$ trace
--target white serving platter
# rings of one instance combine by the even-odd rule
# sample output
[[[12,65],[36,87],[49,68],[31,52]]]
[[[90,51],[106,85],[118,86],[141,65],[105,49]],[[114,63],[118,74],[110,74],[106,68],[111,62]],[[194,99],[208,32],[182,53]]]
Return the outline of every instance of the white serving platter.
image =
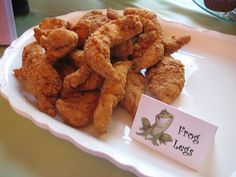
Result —
[[[13,69],[21,67],[21,56],[23,47],[34,40],[32,28],[28,30],[8,47],[0,61],[0,94],[7,99],[12,107],[16,112],[32,121],[38,126],[49,131],[57,137],[65,139],[69,141],[79,148],[88,153],[108,160],[122,169],[130,171],[139,176],[181,177],[186,176],[200,177],[207,176],[222,177],[235,176],[236,172],[236,160],[235,156],[236,142],[236,42],[236,36],[228,35],[199,28],[193,28],[183,24],[176,22],[160,20],[162,26],[165,34],[169,35],[190,34],[192,38],[191,42],[179,51],[173,55],[175,58],[180,59],[185,66],[186,74],[186,82],[182,93],[173,104],[174,107],[189,113],[217,126],[218,128],[213,146],[201,171],[197,172],[178,163],[150,149],[130,138],[129,134],[132,123],[131,119],[125,110],[119,107],[114,110],[111,123],[107,134],[99,137],[94,134],[90,127],[79,129],[73,128],[63,123],[59,116],[55,119],[39,111],[35,104],[35,99],[28,93],[24,89],[16,79],[13,74]],[[78,19],[82,12],[75,12],[62,17],[66,19]]]

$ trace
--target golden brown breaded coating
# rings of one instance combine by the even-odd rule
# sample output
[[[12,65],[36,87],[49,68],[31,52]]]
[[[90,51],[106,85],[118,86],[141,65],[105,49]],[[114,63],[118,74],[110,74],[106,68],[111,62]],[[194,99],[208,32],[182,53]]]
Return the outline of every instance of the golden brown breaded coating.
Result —
[[[122,43],[132,38],[138,34],[142,31],[142,24],[139,17],[130,15],[116,20],[114,20],[102,26],[92,34],[90,38],[86,41],[84,49],[85,56],[85,60],[90,67],[96,72],[102,76],[106,78],[112,78],[116,77],[114,68],[113,67],[110,61],[110,48],[114,46]]]
[[[68,87],[64,85],[63,85],[62,89],[60,93],[60,97],[63,98],[68,98],[75,93],[79,92],[90,91],[94,91],[98,90],[97,91],[101,90],[101,89],[104,79],[95,73],[93,74],[91,74],[84,83],[76,87],[77,88]]]
[[[119,12],[119,11],[109,8],[108,8],[106,12],[108,19],[114,20],[118,20],[117,19],[122,17],[122,16]]]
[[[40,43],[40,39],[42,35],[46,36],[53,30],[60,28],[62,28],[70,30],[72,26],[70,23],[62,19],[54,17],[50,17],[52,18],[45,18],[39,23],[38,27],[35,27],[34,30],[34,36],[38,43],[39,41]]]
[[[70,96],[69,98],[59,99],[56,102],[56,107],[60,114],[63,120],[67,123],[75,127],[79,127],[87,125],[92,118],[93,113],[95,110],[97,106],[99,96],[99,92],[89,92],[81,93],[77,92]]]
[[[66,57],[63,58],[57,61],[53,64],[53,66],[59,74],[62,81],[63,81],[66,76],[76,71],[77,69],[77,68],[73,62],[73,61],[70,60],[70,58],[66,56]]]
[[[134,118],[136,113],[139,102],[140,99],[143,92],[144,92],[145,86],[145,80],[144,76],[140,73],[137,73],[130,69],[126,77],[125,94],[124,98],[120,101],[120,105],[124,108],[131,114],[132,118]]]
[[[72,25],[71,26],[70,22],[68,22],[62,19],[54,17],[50,17],[52,18],[45,18],[40,22],[38,26],[39,26],[40,29],[47,30],[51,30],[60,28],[71,29]]]
[[[61,80],[59,75],[55,69],[48,63],[47,64],[47,59],[44,50],[38,43],[34,42],[34,43],[29,44],[23,49],[22,60],[22,66],[20,69],[14,70],[16,77],[22,80],[25,85],[32,94],[38,101],[39,109],[44,112],[50,115],[50,116],[54,116],[56,115],[55,106],[55,101],[58,96],[59,92],[61,88]]]
[[[78,86],[77,89],[81,91],[89,91],[98,89],[100,90],[102,86],[104,79],[105,78],[103,78],[93,71],[92,72],[89,76],[84,83]]]
[[[125,41],[125,42],[115,46],[111,48],[111,56],[119,59],[128,59],[128,56],[132,55],[134,50],[133,44],[131,40],[127,40],[129,41]]]
[[[148,90],[159,100],[164,102],[168,104],[171,104],[174,100],[181,92],[184,85],[185,80],[184,73],[184,65],[178,60],[176,60],[170,57],[165,56],[159,63],[149,69],[146,76],[148,83]]]
[[[103,78],[93,71],[90,66],[88,66],[84,59],[84,51],[76,49],[70,53],[70,57],[78,68],[77,70],[69,75],[66,76],[64,80],[63,85],[65,89],[69,89],[78,87],[79,90],[87,91],[89,90],[93,90],[97,88],[102,84]]]
[[[63,85],[67,88],[75,88],[79,85],[83,84],[87,79],[90,75],[90,71],[91,71],[88,65],[85,65],[83,66],[74,72],[66,76],[63,82]]]
[[[74,72],[75,72],[75,68],[71,65],[64,64],[60,69],[57,69],[58,72],[62,81],[64,80],[64,78]]]
[[[48,62],[53,63],[57,60],[65,56],[77,46],[78,39],[78,35],[74,32],[66,29],[60,28],[58,29],[56,29],[51,32],[50,32],[48,36],[42,36],[40,39],[40,44],[46,51]]]
[[[96,73],[93,71],[89,74],[87,78],[81,83],[75,87],[74,87],[70,84],[72,83],[67,81],[69,80],[77,84],[78,83],[77,80],[73,80],[73,79],[77,79],[81,77],[82,72],[79,72],[79,70],[76,71],[66,76],[63,82],[63,91],[65,95],[65,92],[70,92],[74,90],[81,91],[90,91],[95,90],[101,88],[102,84],[104,79]],[[78,74],[78,77],[75,75]],[[83,77],[82,79],[84,79]]]
[[[48,114],[49,115],[53,117],[56,116],[56,111],[55,104],[57,99],[58,98],[54,96],[52,97],[47,96],[43,95],[41,95],[37,98],[38,100],[38,106],[40,110],[41,111]]]
[[[107,78],[104,82],[102,89],[101,94],[112,94],[118,98],[118,100],[120,100],[124,97],[125,91],[126,76],[129,70],[132,65],[132,62],[127,60],[128,61],[119,61],[113,64],[115,70],[118,77],[119,78]]]
[[[125,8],[123,13],[125,14],[123,15],[137,15],[143,18],[141,19],[143,20],[148,19],[154,22],[155,24],[156,22],[157,18],[156,14],[151,11],[144,9],[140,8],[129,7]]]
[[[164,36],[163,40],[164,46],[164,55],[169,55],[175,52],[181,48],[183,46],[189,43],[191,39],[191,36],[189,35],[181,35],[179,36],[174,36],[170,37]]]
[[[74,61],[75,65],[79,68],[76,71],[67,76],[64,80],[63,85],[67,88],[75,88],[79,85],[83,84],[87,79],[91,73],[92,72],[91,68],[87,65],[84,59],[84,51],[76,49],[71,52],[70,53],[70,58]]]
[[[93,125],[97,131],[101,134],[103,134],[107,132],[107,128],[108,128],[112,115],[113,110],[116,106],[118,104],[118,100],[117,97],[112,94],[102,94],[99,99],[98,105],[94,113],[93,118]]]
[[[126,77],[127,73],[130,68],[132,64],[132,62],[128,61],[119,61],[114,64],[114,67],[118,78],[107,78],[104,82],[103,86],[99,100],[98,105],[94,113],[93,118],[94,116],[93,123],[93,124],[96,130],[102,134],[107,132],[107,126],[108,128],[110,122],[113,109],[114,108],[115,108],[118,102],[124,97],[125,93],[125,89]]]
[[[67,89],[69,88],[65,88],[63,85],[62,88],[60,92],[60,98],[64,99],[69,98],[74,96],[74,94],[81,92],[76,88],[72,89],[74,88]]]
[[[84,52],[83,50],[75,49],[69,53],[69,56],[72,61],[73,61],[77,68],[79,68],[83,66],[85,63],[86,65],[84,58]]]
[[[155,13],[152,12],[144,9],[132,8],[126,8],[124,11],[124,15],[136,15],[140,16],[143,26],[143,32],[138,38],[138,42],[134,45],[133,62],[133,69],[137,72],[154,65],[155,64],[161,59],[164,53],[164,47],[162,43],[162,30],[160,25],[155,14]]]
[[[84,43],[93,32],[103,25],[110,21],[107,17],[107,16],[102,13],[102,11],[94,10],[87,12],[81,19],[80,19],[76,25],[73,30],[74,31],[78,34],[79,39],[78,44],[78,46],[82,46]]]

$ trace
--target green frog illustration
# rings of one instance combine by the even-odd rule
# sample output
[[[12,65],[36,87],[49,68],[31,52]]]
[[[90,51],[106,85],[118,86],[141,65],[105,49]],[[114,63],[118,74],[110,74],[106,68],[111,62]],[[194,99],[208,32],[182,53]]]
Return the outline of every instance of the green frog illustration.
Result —
[[[164,132],[169,128],[174,119],[174,116],[171,114],[165,109],[163,109],[160,113],[156,115],[155,119],[155,123],[151,125],[149,120],[147,118],[143,117],[142,116],[141,122],[142,120],[142,126],[143,127],[139,128],[142,132],[136,132],[136,134],[137,134],[144,137],[147,141],[148,140],[152,141],[152,144],[155,145],[159,146],[159,143],[165,145],[167,141],[168,142],[172,142],[172,137],[168,134]]]

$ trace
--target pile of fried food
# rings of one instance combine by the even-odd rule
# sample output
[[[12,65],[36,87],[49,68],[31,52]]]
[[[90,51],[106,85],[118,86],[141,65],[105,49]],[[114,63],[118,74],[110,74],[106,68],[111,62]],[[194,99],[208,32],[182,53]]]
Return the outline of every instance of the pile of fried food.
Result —
[[[101,134],[106,133],[112,116],[113,109],[119,104],[125,109],[134,117],[142,93],[147,89],[158,99],[169,104],[180,94],[185,82],[184,75],[184,66],[180,61],[171,57],[171,54],[179,49],[190,41],[190,35],[172,36],[165,36],[155,13],[147,10],[135,8],[125,8],[123,14],[118,11],[111,9],[104,11],[94,10],[87,12],[74,26],[69,22],[59,18],[46,18],[41,21],[38,26],[34,28],[34,36],[36,40],[24,47],[22,57],[22,67],[14,70],[15,76],[21,81],[37,100],[39,109],[43,112],[53,117],[59,114],[65,122],[75,127],[79,127],[84,126],[92,122],[95,129]]]

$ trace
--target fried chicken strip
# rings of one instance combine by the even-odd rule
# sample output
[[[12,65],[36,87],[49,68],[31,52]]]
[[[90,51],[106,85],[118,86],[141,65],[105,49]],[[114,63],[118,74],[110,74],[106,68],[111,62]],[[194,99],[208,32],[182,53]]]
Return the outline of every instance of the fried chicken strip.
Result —
[[[85,62],[84,59],[84,52],[81,50],[76,50],[78,49],[74,50],[70,53],[70,57],[74,62],[75,64],[78,68],[79,69],[69,75],[66,76],[63,82],[64,87],[69,88],[75,88],[79,85],[83,84],[89,76],[92,70],[90,68]]]
[[[130,69],[126,77],[125,94],[124,98],[120,101],[120,105],[124,108],[131,114],[132,118],[134,118],[136,113],[139,102],[141,95],[144,91],[145,87],[145,79],[144,77],[141,73],[137,73]]]
[[[67,123],[75,127],[79,127],[87,125],[92,119],[93,112],[94,112],[97,106],[98,101],[99,97],[99,93],[97,92],[88,92],[82,93],[78,92],[73,94],[68,98],[58,99],[56,102],[56,107],[60,114],[63,120]]]
[[[38,105],[40,110],[54,117],[56,114],[55,106],[55,102],[57,98],[61,88],[61,80],[59,75],[55,69],[47,62],[47,58],[45,54],[44,50],[38,43],[34,42],[34,43],[29,44],[23,49],[22,60],[22,68],[14,70],[15,75],[18,79],[22,80],[26,87],[38,101]]]
[[[49,36],[41,36],[40,40],[40,44],[46,51],[48,62],[53,63],[57,60],[65,56],[77,46],[78,39],[78,35],[74,32],[66,29],[60,28],[59,28],[52,31],[47,35]]]
[[[125,42],[115,46],[111,48],[111,56],[119,59],[127,59],[128,57],[129,56],[133,54],[134,49],[133,44],[131,40],[127,40],[129,41],[125,41]]]
[[[84,59],[84,51],[76,49],[70,53],[70,57],[78,68],[79,69],[69,75],[66,76],[63,82],[63,86],[67,89],[76,88],[78,87],[79,90],[87,91],[89,90],[93,90],[97,88],[102,84],[103,80],[103,78],[93,71],[90,66],[88,66]]]
[[[87,12],[82,18],[81,18],[73,29],[78,35],[79,39],[78,44],[78,46],[82,46],[91,34],[100,27],[110,21],[107,17],[108,16],[104,15],[102,11],[94,10]]]
[[[119,11],[109,8],[108,8],[106,12],[108,19],[115,20],[116,20],[122,17],[122,16],[119,12]]]
[[[124,97],[125,93],[125,89],[126,77],[127,73],[130,68],[132,64],[132,62],[128,61],[119,61],[114,64],[114,68],[118,77],[119,78],[107,78],[104,82],[104,83],[99,100],[98,105],[94,113],[93,118],[94,116],[93,123],[93,124],[96,130],[102,134],[107,132],[107,128],[108,128],[110,122],[113,109],[114,108],[115,108],[119,101]]]
[[[152,12],[144,9],[132,8],[125,8],[124,13],[124,15],[138,15],[141,19],[141,21],[143,25],[143,32],[140,36],[139,34],[138,42],[134,45],[133,62],[133,69],[137,72],[138,72],[143,69],[152,66],[158,62],[162,57],[164,53],[164,47],[162,43],[162,30],[160,25],[155,14],[155,13]]]
[[[164,46],[164,55],[166,55],[166,56],[171,54],[175,52],[181,48],[183,46],[189,43],[191,39],[191,36],[189,35],[181,35],[179,36],[174,36],[170,37],[164,36],[163,40]]]
[[[168,104],[171,104],[174,100],[181,92],[184,85],[185,80],[184,73],[184,65],[178,60],[173,59],[169,56],[165,56],[159,63],[152,67],[148,70],[146,76],[148,84],[147,86],[149,91],[159,100],[164,102]]]
[[[48,36],[49,33],[54,30],[60,28],[62,28],[70,30],[72,27],[71,23],[59,18],[53,17],[49,18],[45,18],[39,23],[38,27],[35,27],[34,30],[34,36],[37,42],[40,42],[40,38],[43,36]]]
[[[84,91],[89,91],[98,89],[100,90],[102,86],[104,79],[105,78],[103,78],[93,71],[92,72],[89,76],[85,82],[77,87],[79,89],[77,90]]]
[[[59,74],[62,81],[63,81],[66,76],[76,71],[77,68],[76,67],[71,61],[68,57],[66,57],[62,59],[57,61],[53,66]]]
[[[92,34],[90,38],[86,41],[84,49],[85,59],[85,60],[90,67],[100,75],[106,78],[112,78],[117,77],[115,74],[115,70],[112,65],[110,61],[110,48],[114,46],[122,43],[132,38],[136,35],[140,33],[142,30],[142,24],[139,17],[138,16],[128,15],[128,16],[115,20],[112,21],[102,26]]]

